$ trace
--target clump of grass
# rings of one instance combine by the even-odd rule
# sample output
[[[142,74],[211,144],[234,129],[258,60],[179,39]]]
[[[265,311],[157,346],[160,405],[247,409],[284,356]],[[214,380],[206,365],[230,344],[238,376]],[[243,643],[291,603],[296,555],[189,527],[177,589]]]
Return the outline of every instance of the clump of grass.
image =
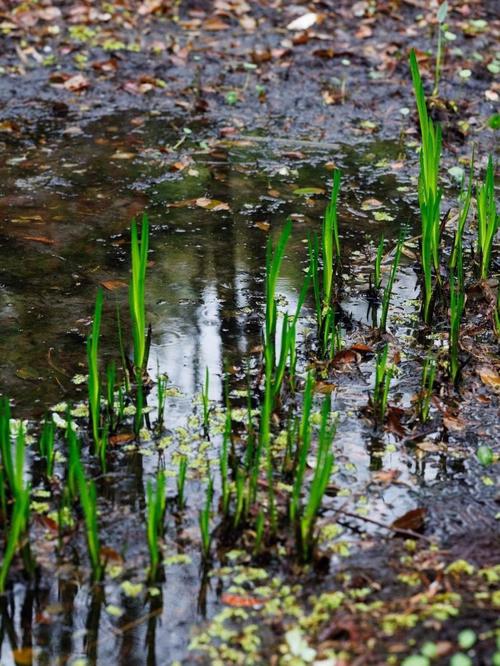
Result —
[[[410,54],[410,65],[419,118],[422,142],[420,153],[420,169],[418,191],[419,204],[421,213],[421,249],[420,256],[423,275],[423,317],[425,322],[429,324],[431,313],[431,307],[434,289],[433,282],[433,268],[437,280],[439,280],[441,234],[440,215],[440,208],[442,191],[438,184],[442,140],[440,127],[435,125],[428,114],[423,86],[415,53],[413,49]]]
[[[161,554],[160,541],[163,537],[165,512],[166,508],[165,479],[164,473],[160,471],[157,475],[156,480],[156,486],[154,489],[152,483],[148,480],[146,489],[147,505],[147,540],[150,558],[150,563],[149,576],[152,581],[157,578]]]
[[[371,401],[375,419],[380,422],[384,422],[388,404],[388,399],[390,384],[394,371],[393,366],[388,363],[388,344],[385,344],[381,351],[376,355],[375,382]]]
[[[97,292],[91,336],[87,337],[88,380],[88,388],[89,410],[92,429],[92,435],[96,452],[100,452],[101,440],[101,410],[100,406],[101,392],[99,369],[99,346],[100,328],[102,315],[103,297],[103,291],[100,286]]]
[[[134,355],[134,369],[137,383],[142,382],[142,376],[147,362],[148,344],[148,339],[146,323],[145,294],[145,285],[149,240],[149,219],[144,213],[142,220],[141,234],[139,238],[136,221],[132,220],[131,231],[131,247],[132,273],[129,288],[129,304],[132,322],[132,328]]]
[[[422,372],[421,387],[418,403],[418,412],[420,420],[423,423],[427,422],[429,418],[430,407],[436,374],[436,362],[434,357],[429,357],[425,359]]]
[[[498,230],[500,222],[500,216],[497,215],[495,202],[494,183],[494,173],[492,156],[490,154],[489,158],[484,182],[479,187],[477,193],[478,233],[478,249],[480,264],[480,277],[484,280],[488,279],[493,241]]]
[[[52,418],[46,417],[41,432],[39,442],[39,447],[40,455],[45,459],[45,473],[48,478],[52,477],[54,468],[55,458],[55,434],[56,428]]]
[[[221,480],[221,493],[222,509],[224,516],[228,515],[231,496],[231,492],[228,472],[229,468],[229,445],[231,440],[232,422],[232,415],[229,401],[226,396],[226,408],[225,423],[224,427],[222,445],[219,456],[219,465]]]
[[[202,556],[205,561],[210,560],[210,555],[212,536],[210,526],[211,507],[213,495],[213,482],[212,478],[209,478],[206,491],[205,503],[199,514],[199,524],[201,535],[201,544]]]
[[[381,332],[385,332],[386,329],[387,319],[392,292],[401,256],[402,242],[402,236],[400,235],[396,248],[391,270],[388,281],[383,293],[381,315],[379,327]]]
[[[330,414],[330,400],[326,397],[323,402],[321,413],[321,423],[315,468],[307,502],[301,514],[299,521],[299,537],[298,541],[299,553],[303,562],[308,561],[311,557],[315,542],[314,535],[314,528],[324,495],[328,485],[334,462],[334,456],[331,448],[336,429],[336,423],[329,424]]]

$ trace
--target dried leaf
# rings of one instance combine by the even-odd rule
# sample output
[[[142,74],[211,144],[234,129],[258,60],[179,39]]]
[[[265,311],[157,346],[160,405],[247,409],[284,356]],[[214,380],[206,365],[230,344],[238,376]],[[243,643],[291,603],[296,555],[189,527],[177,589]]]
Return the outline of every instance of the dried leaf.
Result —
[[[47,245],[51,245],[55,244],[55,241],[46,237],[40,236],[24,236],[23,239],[29,241],[41,243]]]
[[[398,529],[402,529],[416,531],[421,530],[424,525],[424,521],[427,511],[425,508],[416,508],[405,513],[404,515],[397,519],[392,523],[392,527]]]
[[[63,84],[66,89],[72,92],[78,92],[82,91],[86,89],[90,86],[88,79],[81,74],[77,74],[67,79]]]
[[[318,15],[313,12],[308,12],[295,19],[286,26],[288,30],[293,31],[302,31],[307,30],[311,27],[316,23],[318,19]]]
[[[109,437],[109,444],[112,446],[123,444],[133,441],[135,439],[135,435],[132,433],[119,433]]]
[[[500,390],[500,376],[494,368],[490,366],[483,366],[477,371],[480,377],[482,382],[487,386],[496,390]]]
[[[200,207],[207,210],[214,211],[220,211],[225,210],[229,212],[230,208],[229,204],[223,202],[215,199],[211,199],[206,197],[202,197],[195,200],[195,204]]]
[[[122,288],[127,288],[128,286],[126,282],[119,280],[105,280],[100,283],[105,289],[111,291]]]
[[[222,603],[233,607],[240,608],[257,608],[263,606],[267,599],[259,599],[254,597],[237,595],[235,594],[226,594],[228,593],[222,595],[221,599]]]

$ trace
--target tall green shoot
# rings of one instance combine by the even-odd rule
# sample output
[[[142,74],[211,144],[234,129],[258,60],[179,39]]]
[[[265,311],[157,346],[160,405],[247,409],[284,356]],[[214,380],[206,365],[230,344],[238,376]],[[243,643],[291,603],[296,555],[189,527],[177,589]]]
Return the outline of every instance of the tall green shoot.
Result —
[[[400,235],[396,248],[391,270],[387,284],[384,290],[382,301],[381,317],[379,327],[382,332],[385,333],[390,302],[391,297],[396,276],[399,265],[402,247],[402,236]]]
[[[46,417],[42,429],[39,442],[40,455],[45,459],[45,473],[48,478],[52,477],[54,468],[55,456],[55,425],[52,418]]]
[[[150,565],[149,576],[152,581],[156,579],[161,556],[160,541],[163,537],[164,525],[164,519],[166,506],[165,477],[164,473],[160,471],[157,475],[156,480],[156,485],[155,489],[150,481],[147,482],[146,492],[147,502],[147,539],[150,558]]]
[[[381,351],[376,355],[375,381],[372,399],[372,405],[374,412],[375,420],[383,422],[385,418],[387,410],[390,385],[394,370],[392,365],[388,364],[388,344],[385,344]]]
[[[131,229],[131,249],[132,273],[129,288],[129,304],[132,322],[132,328],[134,355],[134,366],[137,384],[142,381],[142,376],[147,360],[147,335],[145,301],[145,285],[149,240],[149,220],[145,213],[142,218],[141,236],[139,237],[136,221],[132,220]]]
[[[433,292],[433,268],[438,281],[439,279],[441,231],[440,220],[440,208],[442,191],[438,184],[442,140],[440,126],[435,126],[428,114],[423,86],[415,53],[413,49],[410,54],[410,64],[421,132],[420,169],[418,189],[418,196],[421,215],[421,262],[423,274],[423,317],[425,322],[429,324]]]
[[[331,302],[333,289],[334,267],[334,261],[340,259],[340,245],[338,225],[337,207],[338,197],[340,186],[341,173],[337,168],[333,173],[333,184],[331,198],[326,210],[323,223],[322,234],[323,285],[323,310],[325,311],[331,307]]]
[[[494,185],[494,173],[492,156],[490,154],[489,158],[484,182],[479,187],[477,191],[478,235],[478,249],[480,261],[480,276],[482,280],[488,279],[493,241],[498,230],[500,222],[500,217],[496,211]]]
[[[101,441],[100,423],[101,419],[100,406],[101,390],[99,372],[99,346],[100,328],[102,315],[103,297],[103,291],[100,286],[97,292],[91,336],[87,337],[88,380],[88,389],[89,409],[94,443],[97,453],[100,449]]]

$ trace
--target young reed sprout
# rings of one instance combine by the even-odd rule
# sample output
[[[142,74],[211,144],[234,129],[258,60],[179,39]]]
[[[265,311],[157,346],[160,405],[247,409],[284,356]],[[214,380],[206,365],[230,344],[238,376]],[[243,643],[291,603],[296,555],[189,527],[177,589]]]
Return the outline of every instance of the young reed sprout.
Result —
[[[20,548],[25,551],[23,559],[28,561],[28,571],[32,571],[31,557],[29,551],[29,538],[26,534],[29,522],[30,496],[30,488],[28,487],[18,493],[14,503],[8,531],[6,537],[6,543],[0,566],[0,595],[5,592],[8,575],[13,560],[17,550]]]
[[[375,383],[372,398],[372,403],[375,417],[377,421],[383,422],[386,415],[390,385],[394,370],[392,365],[388,364],[388,344],[385,344],[382,350],[376,355]]]
[[[459,196],[459,209],[457,227],[454,239],[453,247],[450,259],[450,269],[456,269],[459,250],[463,243],[463,237],[465,226],[470,208],[472,196],[473,169],[474,159],[474,153],[470,161],[468,185],[466,191],[463,187]]]
[[[437,39],[437,45],[435,69],[435,77],[434,86],[432,94],[433,97],[437,97],[439,93],[439,86],[443,56],[442,39],[443,33],[445,30],[445,23],[448,10],[448,3],[446,0],[439,5],[437,13],[438,30]]]
[[[150,565],[149,574],[150,580],[156,580],[161,555],[160,542],[163,537],[165,511],[166,507],[165,476],[161,471],[157,473],[155,489],[150,481],[147,482],[146,492],[147,502],[147,540],[150,558]]]
[[[12,434],[10,424],[11,415],[9,402],[7,398],[1,398],[0,403],[0,481],[2,481],[2,487],[0,488],[2,509],[6,513],[7,496],[15,500],[25,491],[24,474],[25,451],[26,447],[25,428],[24,424],[20,424],[15,440],[15,447],[13,456],[12,443]]]
[[[329,424],[330,414],[330,400],[326,397],[323,402],[321,413],[321,423],[315,469],[307,502],[301,514],[299,522],[299,552],[302,560],[306,562],[310,559],[314,545],[314,529],[321,503],[328,485],[334,461],[334,456],[331,450],[332,444],[336,429],[336,423]]]
[[[496,211],[494,185],[494,173],[492,156],[490,154],[489,158],[484,182],[479,187],[477,193],[478,233],[478,250],[480,262],[480,277],[484,280],[488,279],[493,243],[494,239],[499,227],[500,221],[500,217]]]
[[[100,423],[101,419],[100,408],[100,402],[101,392],[99,372],[99,346],[100,328],[102,315],[103,297],[103,291],[100,286],[97,292],[93,322],[91,335],[87,337],[88,380],[88,388],[89,408],[93,439],[96,451],[99,452],[101,443]]]
[[[68,411],[67,442],[68,440],[69,462],[68,487],[73,496],[77,490],[85,524],[87,545],[89,558],[92,570],[93,581],[101,581],[104,571],[104,567],[102,562],[98,524],[97,520],[98,516],[97,497],[95,484],[93,480],[86,481],[84,468],[80,455],[80,449],[77,437],[73,429]]]
[[[205,437],[209,437],[210,422],[209,421],[210,408],[209,397],[209,370],[206,366],[205,373],[205,380],[202,389],[201,393],[203,412],[203,428]]]
[[[432,356],[425,359],[422,372],[420,396],[418,402],[418,411],[420,420],[423,424],[428,421],[436,372],[436,361]]]
[[[493,322],[493,326],[496,336],[500,338],[500,286],[497,289],[497,294],[495,306],[493,309],[493,316],[492,314]]]
[[[210,524],[211,506],[213,494],[213,482],[211,478],[209,478],[206,493],[205,502],[203,507],[199,513],[199,523],[201,535],[201,546],[203,559],[206,561],[210,558],[211,543],[212,537],[210,529]]]
[[[113,429],[114,415],[115,410],[114,409],[115,387],[116,381],[116,365],[114,360],[107,365],[106,370],[106,404],[108,420],[110,425],[110,428]]]
[[[157,428],[160,432],[164,423],[164,416],[166,397],[166,391],[167,379],[166,375],[162,374],[161,375],[158,370],[157,377],[157,405],[158,403],[157,411]]]
[[[302,488],[306,470],[307,458],[309,452],[311,440],[311,432],[310,419],[313,399],[314,377],[312,372],[309,372],[307,376],[303,399],[301,420],[294,463],[295,467],[295,475],[289,507],[289,516],[292,523],[295,523],[300,514]]]
[[[255,532],[255,537],[254,554],[259,554],[264,535],[265,519],[265,514],[261,509],[258,514],[256,519]]]
[[[450,277],[450,322],[449,345],[449,360],[450,378],[453,384],[457,384],[460,372],[459,351],[460,329],[465,302],[465,297],[460,278],[457,278],[455,274],[451,272]]]
[[[144,421],[143,415],[144,401],[144,392],[142,382],[138,381],[136,385],[135,398],[136,402],[135,406],[134,421],[134,431],[137,437],[139,435]]]
[[[231,494],[230,489],[230,484],[228,475],[229,459],[229,446],[231,439],[231,427],[232,419],[230,406],[228,400],[226,400],[226,413],[222,444],[219,457],[219,466],[221,478],[222,509],[225,517],[228,513]]]
[[[387,284],[384,290],[382,301],[381,316],[379,327],[381,332],[385,332],[386,329],[387,319],[391,297],[396,276],[399,265],[401,255],[402,243],[403,243],[401,234],[396,247],[395,254]]]
[[[334,262],[340,261],[340,246],[337,209],[338,196],[340,188],[341,172],[337,168],[333,173],[333,184],[331,198],[325,213],[322,230],[322,250],[323,272],[323,308],[328,310],[331,306],[331,301],[333,293],[333,282],[335,269]]]
[[[133,345],[134,351],[134,368],[137,383],[142,382],[142,375],[147,362],[147,335],[145,301],[145,283],[149,241],[149,224],[148,217],[144,213],[142,220],[141,234],[139,238],[137,223],[133,220],[131,226],[131,245],[132,273],[129,288],[129,304],[132,322]]]
[[[39,442],[39,447],[40,455],[45,459],[45,471],[47,478],[52,477],[54,468],[55,456],[55,434],[56,428],[52,418],[46,417],[42,429]]]
[[[442,191],[438,184],[442,140],[440,126],[435,126],[428,114],[423,86],[415,53],[413,49],[410,54],[410,65],[418,112],[421,134],[420,167],[418,190],[418,196],[421,215],[421,263],[423,274],[423,316],[426,323],[430,321],[433,290],[433,268],[439,281],[441,232],[440,217],[440,210]]]
[[[182,455],[179,459],[178,472],[176,481],[177,489],[177,503],[179,511],[183,510],[185,506],[185,483],[187,474],[188,460],[187,456]]]
[[[384,236],[382,235],[379,242],[375,259],[374,274],[374,284],[373,286],[376,292],[380,291],[382,284],[382,274],[381,267],[383,255],[384,245]]]

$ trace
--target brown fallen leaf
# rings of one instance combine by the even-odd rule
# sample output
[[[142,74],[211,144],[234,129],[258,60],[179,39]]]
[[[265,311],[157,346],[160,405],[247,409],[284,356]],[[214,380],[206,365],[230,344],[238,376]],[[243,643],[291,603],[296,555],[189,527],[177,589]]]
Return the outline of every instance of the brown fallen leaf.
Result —
[[[109,444],[112,446],[123,444],[133,441],[135,439],[135,435],[132,433],[119,433],[109,437]]]
[[[233,607],[242,608],[254,608],[262,606],[268,599],[261,599],[249,596],[244,596],[233,594],[224,593],[221,598],[222,603]]]
[[[215,199],[211,199],[206,197],[202,197],[195,200],[195,204],[200,207],[207,210],[214,211],[230,210],[229,204]]]
[[[71,92],[80,92],[86,89],[91,85],[88,79],[81,74],[77,74],[73,76],[64,81],[64,87]]]
[[[443,417],[443,424],[447,429],[457,431],[461,431],[465,428],[466,424],[465,420],[460,417],[449,414]]]
[[[355,350],[351,349],[345,349],[337,352],[332,360],[332,365],[336,367],[346,365],[350,365],[356,363],[360,360],[360,356]]]
[[[47,245],[51,245],[55,244],[55,241],[46,237],[42,236],[24,236],[23,239],[29,241],[41,243]]]
[[[208,31],[216,31],[227,30],[230,26],[226,23],[220,18],[216,16],[213,16],[204,21],[202,25],[203,28]]]
[[[33,662],[33,649],[29,647],[21,647],[13,650],[13,655],[16,666],[31,666]]]
[[[270,227],[270,224],[267,222],[263,221],[259,221],[255,223],[255,227],[259,228],[260,230],[265,232],[269,231]]]
[[[127,288],[128,286],[126,282],[119,280],[105,280],[100,282],[101,285],[106,289],[110,291],[111,291],[122,288]]]
[[[320,381],[315,383],[314,390],[315,392],[327,395],[331,393],[335,390],[336,386],[337,385],[325,382]]]
[[[424,525],[424,521],[427,511],[425,508],[416,508],[407,512],[392,523],[392,528],[399,529],[418,531],[422,529]]]
[[[487,386],[496,390],[500,390],[500,376],[495,369],[489,366],[483,366],[477,371],[480,377],[482,382]]]
[[[389,469],[387,470],[381,470],[373,474],[372,477],[373,481],[387,485],[398,479],[401,473],[398,469]]]

